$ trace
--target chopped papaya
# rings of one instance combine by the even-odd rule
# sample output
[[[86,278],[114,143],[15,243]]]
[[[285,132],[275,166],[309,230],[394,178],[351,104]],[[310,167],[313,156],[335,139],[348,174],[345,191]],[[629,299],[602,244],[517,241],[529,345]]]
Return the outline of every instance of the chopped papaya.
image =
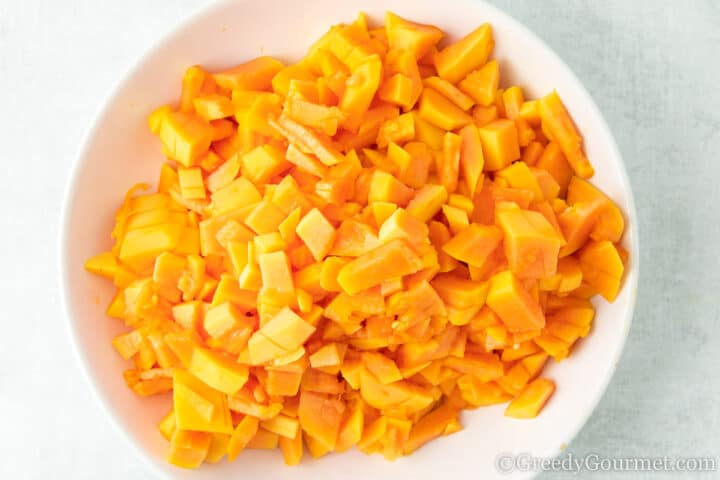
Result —
[[[485,23],[453,43],[440,45],[445,33],[437,27],[387,13],[381,26],[362,13],[353,22],[332,27],[298,60],[288,65],[265,55],[215,73],[193,65],[183,75],[177,108],[165,104],[148,113],[147,126],[159,139],[164,154],[156,192],[143,194],[146,184],[134,185],[120,202],[110,237],[115,244],[85,262],[86,271],[110,280],[117,289],[105,313],[128,327],[110,342],[121,358],[133,364],[122,373],[128,387],[141,398],[172,391],[172,406],[157,427],[169,444],[168,461],[185,469],[236,457],[246,449],[280,449],[287,466],[300,464],[305,446],[313,459],[355,447],[366,454],[379,453],[389,460],[412,453],[426,443],[461,430],[460,411],[508,402],[506,417],[535,418],[554,391],[554,383],[541,376],[549,357],[559,362],[570,355],[576,342],[590,334],[595,316],[594,294],[612,302],[619,294],[631,258],[622,241],[626,223],[620,206],[587,179],[593,174],[579,130],[557,92],[531,99],[518,85],[501,86],[501,67],[492,57],[493,28]]]

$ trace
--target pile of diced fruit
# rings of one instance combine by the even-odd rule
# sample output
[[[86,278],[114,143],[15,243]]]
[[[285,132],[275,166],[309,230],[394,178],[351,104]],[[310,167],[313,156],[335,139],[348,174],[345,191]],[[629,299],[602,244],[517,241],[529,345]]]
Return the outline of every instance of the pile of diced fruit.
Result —
[[[261,57],[215,74],[195,65],[185,72],[179,104],[161,107],[149,116],[149,128],[159,136],[165,156],[156,193],[140,193],[147,185],[131,188],[116,216],[112,249],[87,261],[87,270],[111,278],[118,290],[106,313],[125,322],[129,330],[112,341],[115,349],[133,365],[124,374],[128,386],[141,397],[172,391],[172,405],[158,427],[170,443],[168,461],[185,468],[236,457],[245,449],[280,449],[287,465],[299,463],[305,446],[313,458],[353,448],[392,459],[412,452],[434,438],[461,430],[460,410],[507,402],[507,417],[535,418],[555,389],[553,381],[539,377],[549,357],[560,362],[590,329],[595,310],[588,299],[598,293],[611,302],[618,294],[627,254],[619,245],[625,225],[619,207],[586,180],[594,172],[583,151],[581,137],[556,91],[529,101],[519,86],[500,87],[498,61],[489,59],[494,45],[491,27],[486,23],[456,42],[442,45],[444,31],[387,13],[384,26],[372,27],[362,13],[353,23],[334,26],[313,45],[304,59],[287,66],[272,57]]]

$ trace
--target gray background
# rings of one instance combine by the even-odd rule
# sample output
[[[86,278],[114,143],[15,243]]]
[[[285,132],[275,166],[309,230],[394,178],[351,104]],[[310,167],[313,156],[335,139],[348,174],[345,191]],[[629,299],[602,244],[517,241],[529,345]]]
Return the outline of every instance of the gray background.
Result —
[[[639,302],[629,339],[618,370],[596,412],[568,449],[577,454],[595,452],[603,456],[720,456],[720,352],[712,334],[719,331],[720,265],[716,248],[720,245],[718,178],[720,174],[720,71],[717,60],[720,47],[720,2],[667,0],[586,2],[497,0],[493,2],[532,29],[566,61],[593,95],[618,141],[632,181],[639,214],[642,257]],[[70,348],[59,304],[55,272],[57,228],[62,191],[82,133],[108,91],[149,45],[206,2],[198,0],[56,1],[15,2],[0,0],[0,206],[0,398],[0,478],[9,478],[107,478],[150,478],[149,472],[107,422],[84,382]],[[640,478],[639,474],[609,476]]]

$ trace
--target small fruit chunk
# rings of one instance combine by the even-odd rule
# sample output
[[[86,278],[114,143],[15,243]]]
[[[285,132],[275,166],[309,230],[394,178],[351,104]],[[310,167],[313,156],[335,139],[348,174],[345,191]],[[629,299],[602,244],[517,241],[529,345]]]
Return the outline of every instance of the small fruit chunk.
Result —
[[[551,380],[543,378],[539,378],[530,383],[519,395],[510,402],[505,412],[505,416],[523,419],[533,418],[537,416],[555,390],[555,384]]]

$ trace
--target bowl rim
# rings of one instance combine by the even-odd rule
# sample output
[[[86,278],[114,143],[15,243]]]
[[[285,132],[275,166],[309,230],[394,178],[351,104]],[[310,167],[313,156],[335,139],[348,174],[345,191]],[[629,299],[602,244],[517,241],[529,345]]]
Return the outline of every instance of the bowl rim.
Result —
[[[106,395],[98,388],[85,350],[81,347],[71,306],[71,292],[67,253],[70,237],[70,213],[79,176],[86,162],[91,142],[99,128],[99,122],[116,99],[128,80],[141,70],[155,53],[161,50],[180,32],[196,22],[238,2],[230,0],[218,0],[194,10],[162,33],[155,43],[143,51],[117,79],[97,106],[82,134],[66,179],[59,220],[57,267],[61,306],[67,334],[70,338],[74,355],[87,385],[109,422],[152,473],[162,478],[167,476],[154,458],[133,441],[133,436],[111,409]],[[624,332],[612,355],[612,364],[604,377],[598,379],[599,392],[574,420],[565,445],[569,446],[592,415],[606,392],[624,350],[633,320],[637,302],[640,267],[639,243],[640,239],[637,212],[632,187],[623,158],[612,131],[592,96],[568,64],[540,37],[523,23],[501,9],[483,0],[474,0],[494,15],[517,28],[558,64],[561,71],[577,89],[583,102],[588,106],[591,115],[598,119],[602,135],[609,140],[608,146],[613,156],[617,158],[622,187],[627,194],[627,208],[623,213],[631,228],[630,249],[631,262],[625,273],[624,289],[630,289],[628,303],[622,325]],[[540,471],[513,473],[520,478],[534,478]]]

